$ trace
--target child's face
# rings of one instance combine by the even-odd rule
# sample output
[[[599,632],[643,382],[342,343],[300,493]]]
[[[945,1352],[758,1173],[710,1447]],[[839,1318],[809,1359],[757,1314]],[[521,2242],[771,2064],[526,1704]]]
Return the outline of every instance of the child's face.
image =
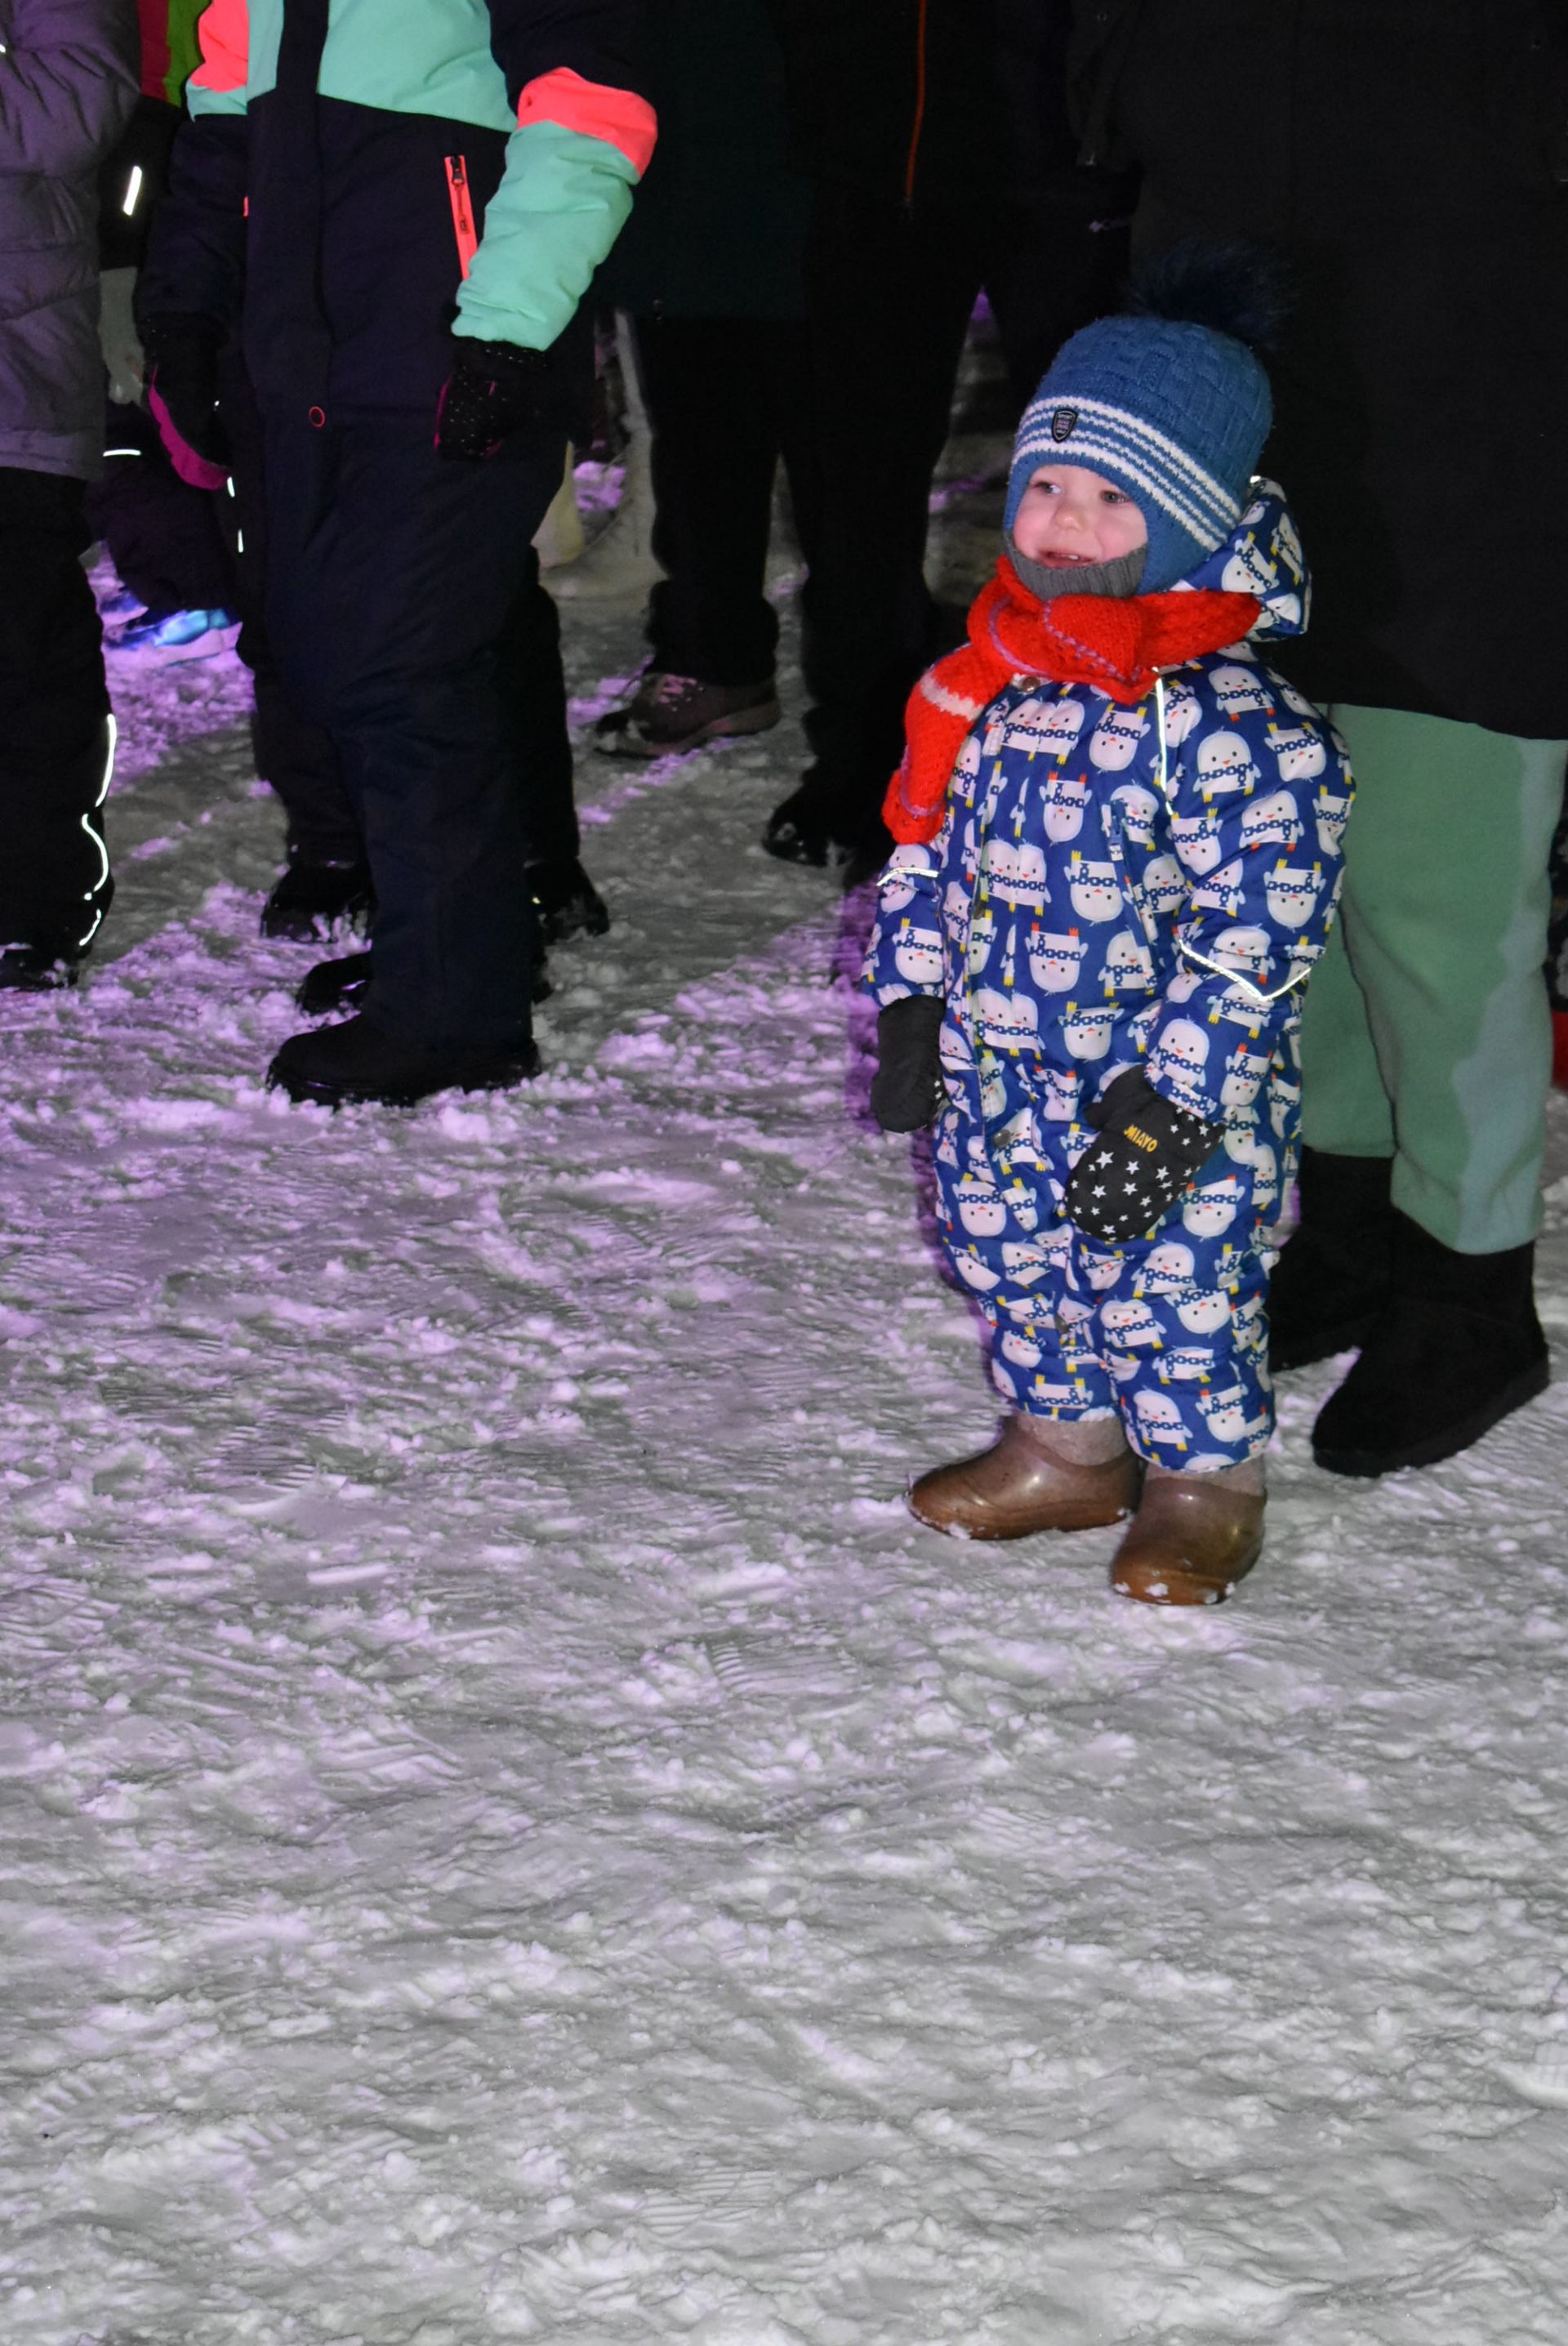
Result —
[[[1013,525],[1013,543],[1026,558],[1053,569],[1103,563],[1128,554],[1147,544],[1146,524],[1135,503],[1110,481],[1089,470],[1074,465],[1052,464],[1036,469],[1020,503]]]

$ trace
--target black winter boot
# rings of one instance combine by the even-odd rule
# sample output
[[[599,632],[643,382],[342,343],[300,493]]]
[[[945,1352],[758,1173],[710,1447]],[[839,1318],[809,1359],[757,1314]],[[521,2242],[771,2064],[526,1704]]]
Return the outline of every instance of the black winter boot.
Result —
[[[367,950],[318,963],[309,971],[294,994],[297,1006],[307,1015],[315,1017],[328,1016],[341,1010],[358,1010],[373,978],[373,953]],[[545,961],[542,957],[533,964],[530,984],[530,1001],[535,1007],[550,998],[553,989]]]
[[[1283,1248],[1270,1281],[1268,1306],[1270,1336],[1269,1366],[1275,1373],[1300,1368],[1365,1342],[1392,1290],[1395,1212],[1390,1198],[1392,1159],[1341,1156],[1306,1148],[1302,1150],[1298,1179],[1300,1225]]]
[[[894,844],[881,820],[878,802],[857,803],[853,795],[829,783],[814,768],[798,789],[774,809],[768,821],[761,845],[778,860],[822,868],[830,862],[841,868],[840,880],[846,893],[881,869]]]
[[[58,991],[78,983],[83,957],[51,945],[17,944],[0,951],[0,990],[42,993]]]
[[[294,994],[297,1006],[309,1016],[328,1016],[338,1011],[357,1009],[371,984],[373,973],[373,955],[369,950],[317,963],[308,973]]]
[[[366,926],[373,913],[374,903],[369,867],[363,861],[314,860],[290,852],[289,863],[268,895],[260,919],[262,937],[300,942],[326,941],[340,924]]]
[[[762,842],[768,852],[779,860],[823,868],[840,845],[834,837],[832,803],[824,790],[813,788],[809,778],[770,812]]]
[[[525,874],[545,942],[551,944],[564,942],[576,934],[601,935],[611,926],[609,911],[578,859],[563,857],[541,860],[528,865]]]
[[[1544,1391],[1549,1382],[1548,1351],[1532,1300],[1533,1246],[1481,1255],[1462,1255],[1444,1246],[1396,1209],[1393,1290],[1349,1376],[1319,1413],[1314,1431],[1314,1458],[1327,1471],[1362,1477],[1434,1464],[1468,1448],[1507,1415]]]
[[[512,1087],[539,1072],[537,1047],[524,1035],[514,1042],[443,1046],[389,1036],[365,1015],[357,1015],[341,1023],[294,1035],[279,1050],[268,1073],[268,1086],[281,1089],[296,1103],[312,1102],[334,1107],[359,1101],[405,1107],[443,1090],[480,1091]]]

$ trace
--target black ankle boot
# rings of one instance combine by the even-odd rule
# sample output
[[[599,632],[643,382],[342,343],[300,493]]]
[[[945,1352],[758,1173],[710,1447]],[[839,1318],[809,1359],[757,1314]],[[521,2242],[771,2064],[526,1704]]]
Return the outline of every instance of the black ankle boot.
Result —
[[[778,860],[822,868],[836,849],[830,804],[823,793],[808,781],[796,790],[770,813],[761,843],[767,852]]]
[[[1270,1335],[1269,1365],[1276,1373],[1306,1366],[1365,1342],[1392,1291],[1395,1212],[1390,1200],[1391,1159],[1339,1156],[1308,1148],[1302,1150],[1299,1175],[1300,1224],[1283,1249],[1270,1281],[1268,1307]]]
[[[321,962],[311,969],[296,991],[295,1000],[299,1008],[310,1016],[327,1016],[340,1010],[356,1010],[368,990],[373,974],[373,955],[369,950]]]
[[[474,1091],[511,1088],[537,1074],[540,1062],[536,1047],[525,1034],[505,1043],[442,1046],[388,1036],[367,1016],[358,1015],[339,1024],[295,1035],[278,1051],[268,1072],[268,1086],[283,1090],[292,1101],[338,1107],[354,1102],[411,1107],[426,1096],[450,1089]]]
[[[840,882],[847,892],[881,870],[894,844],[881,820],[878,802],[863,803],[864,795],[832,790],[813,773],[770,813],[761,844],[776,859],[822,868],[831,863],[841,868]]]
[[[569,858],[539,860],[527,867],[525,874],[546,944],[564,942],[578,934],[601,935],[610,930],[610,913],[579,860]]]
[[[361,860],[313,859],[290,851],[288,865],[269,893],[260,919],[262,937],[299,942],[325,941],[341,926],[367,926],[373,911],[373,892],[368,865]]]
[[[1392,1292],[1349,1376],[1320,1413],[1314,1430],[1314,1458],[1328,1472],[1372,1477],[1401,1468],[1430,1465],[1468,1448],[1504,1417],[1543,1392],[1549,1382],[1548,1352],[1532,1297],[1533,1246],[1469,1257],[1446,1247],[1396,1210]]]
[[[373,978],[373,953],[367,950],[318,963],[309,971],[294,994],[297,1006],[308,1015],[321,1017],[343,1010],[357,1010],[365,998]],[[534,964],[530,984],[530,1001],[535,1007],[549,999],[554,990],[544,958]]]

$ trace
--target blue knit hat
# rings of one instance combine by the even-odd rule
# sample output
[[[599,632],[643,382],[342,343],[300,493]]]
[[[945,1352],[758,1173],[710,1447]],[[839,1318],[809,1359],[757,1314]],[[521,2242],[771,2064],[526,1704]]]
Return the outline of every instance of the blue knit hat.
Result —
[[[1252,351],[1232,334],[1179,317],[1125,313],[1099,320],[1072,336],[1058,352],[1023,417],[1013,453],[1003,525],[1009,539],[1019,504],[1034,473],[1050,463],[1080,466],[1105,476],[1136,503],[1147,526],[1148,547],[1140,592],[1169,588],[1222,545],[1238,522],[1272,419],[1268,378]]]

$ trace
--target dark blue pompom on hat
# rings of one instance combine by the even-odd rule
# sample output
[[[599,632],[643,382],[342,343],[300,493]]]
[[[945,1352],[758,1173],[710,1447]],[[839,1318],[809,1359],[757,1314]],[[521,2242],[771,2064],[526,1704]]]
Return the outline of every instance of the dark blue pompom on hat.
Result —
[[[1140,591],[1156,592],[1172,586],[1224,543],[1240,518],[1273,415],[1268,380],[1248,341],[1265,339],[1273,291],[1266,263],[1243,250],[1186,247],[1166,256],[1135,285],[1130,311],[1097,321],[1071,337],[1058,352],[1022,419],[1012,461],[1004,523],[1007,537],[1028,482],[1044,464],[1073,464],[1104,475],[1133,499],[1145,520],[1149,543]]]

